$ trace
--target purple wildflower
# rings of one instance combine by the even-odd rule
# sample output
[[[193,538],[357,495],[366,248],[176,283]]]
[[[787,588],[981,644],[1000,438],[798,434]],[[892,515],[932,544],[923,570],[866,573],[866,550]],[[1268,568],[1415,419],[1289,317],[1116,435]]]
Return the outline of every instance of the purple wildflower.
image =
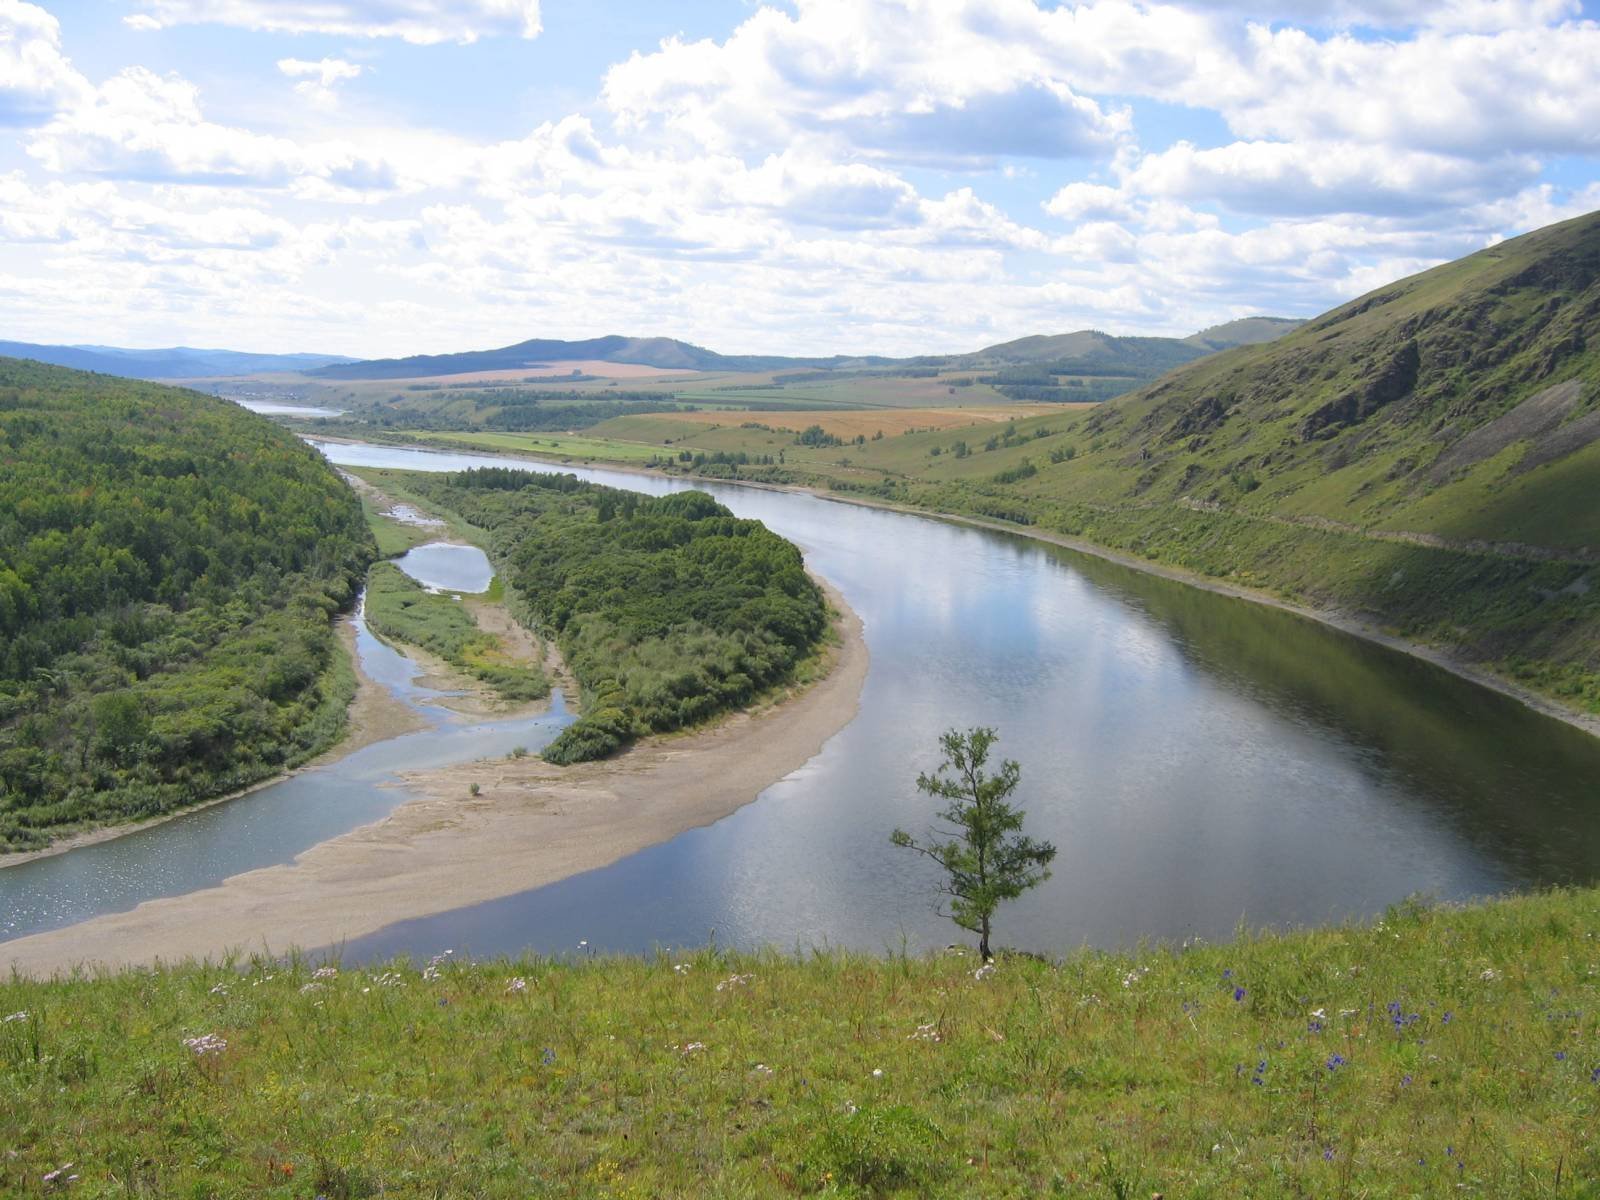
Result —
[[[1335,1053],[1328,1058],[1326,1062],[1326,1069],[1330,1072],[1336,1072],[1338,1068],[1346,1064],[1346,1060],[1342,1055]]]
[[[1234,990],[1233,997],[1236,1002],[1240,1002],[1245,998],[1247,991],[1242,987],[1236,987]]]

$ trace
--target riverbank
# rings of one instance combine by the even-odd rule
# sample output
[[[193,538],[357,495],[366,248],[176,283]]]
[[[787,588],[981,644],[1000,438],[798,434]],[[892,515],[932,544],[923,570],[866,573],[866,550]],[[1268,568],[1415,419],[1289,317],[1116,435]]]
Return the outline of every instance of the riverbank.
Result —
[[[336,632],[342,653],[355,677],[355,693],[346,713],[345,733],[333,745],[305,763],[262,780],[250,786],[207,801],[144,820],[89,829],[64,836],[43,849],[0,856],[0,870],[134,834],[196,812],[238,800],[275,785],[302,772],[330,765],[369,745],[424,728],[425,722],[386,688],[369,677],[361,666],[354,620],[345,615],[336,621]]]
[[[1532,710],[1600,738],[1600,715],[1580,710],[1486,668],[1453,651],[1394,634],[1374,622],[1347,612],[1295,603],[1265,589],[1250,587],[1121,551],[1083,539],[1008,522],[920,507],[912,504],[841,493],[815,485],[707,478],[606,461],[575,463],[540,456],[534,451],[513,452],[432,442],[422,439],[390,443],[316,434],[317,441],[353,445],[367,444],[457,454],[466,452],[515,461],[534,461],[553,468],[602,470],[714,486],[732,486],[808,495],[819,499],[923,517],[1042,542],[1216,594],[1277,609],[1426,662],[1474,684],[1510,698]]]
[[[383,820],[318,845],[287,864],[238,875],[213,888],[145,903],[132,910],[0,944],[0,964],[37,977],[70,970],[80,965],[111,968],[221,956],[230,950],[281,952],[340,943],[393,923],[510,895],[595,868],[730,814],[813,757],[826,741],[855,718],[869,660],[860,622],[836,590],[824,587],[838,615],[825,669],[814,684],[754,711],[740,712],[707,729],[647,739],[613,759],[559,769],[529,755],[408,776],[416,796]]]

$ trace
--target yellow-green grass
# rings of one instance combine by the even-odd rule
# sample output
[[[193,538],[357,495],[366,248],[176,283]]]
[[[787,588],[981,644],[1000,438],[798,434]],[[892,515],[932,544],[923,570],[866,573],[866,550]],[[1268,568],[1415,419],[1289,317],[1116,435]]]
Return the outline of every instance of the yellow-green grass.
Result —
[[[892,410],[789,410],[778,412],[691,412],[668,414],[647,414],[617,418],[594,427],[602,436],[619,427],[639,430],[641,440],[660,440],[649,435],[655,431],[675,430],[663,436],[677,436],[715,427],[764,425],[773,430],[797,434],[812,426],[818,426],[827,434],[849,441],[859,435],[872,439],[876,433],[894,437],[915,430],[939,430],[1019,420],[1067,408],[1075,409],[1088,406],[1009,405],[962,407],[907,408]]]
[[[531,453],[561,460],[570,459],[576,461],[600,460],[618,462],[643,462],[660,456],[662,449],[658,446],[604,437],[543,433],[440,432],[425,435],[430,439],[453,444],[520,453]]]
[[[364,516],[376,542],[380,556],[385,559],[399,556],[415,546],[433,539],[436,535],[436,530],[401,522],[384,514],[382,505],[376,503],[369,494],[361,494],[361,500]]]
[[[1407,907],[1369,925],[1123,954],[1082,952],[1057,963],[1006,955],[986,971],[969,955],[730,954],[369,966],[316,975],[307,961],[237,963],[0,986],[0,1123],[0,1190],[19,1197],[46,1192],[45,1176],[69,1163],[70,1195],[753,1197],[800,1195],[943,1197],[1594,1197],[1600,1173],[1600,894],[1585,889],[1507,900],[1456,912]]]

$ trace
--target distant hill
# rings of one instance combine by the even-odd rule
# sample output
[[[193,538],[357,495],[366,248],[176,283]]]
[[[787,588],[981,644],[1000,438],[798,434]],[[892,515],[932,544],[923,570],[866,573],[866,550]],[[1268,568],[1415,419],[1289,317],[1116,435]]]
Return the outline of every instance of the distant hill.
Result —
[[[0,355],[33,360],[49,364],[137,379],[168,380],[248,375],[261,372],[309,370],[349,360],[345,357],[317,354],[257,354],[224,350],[179,347],[159,349],[131,349],[93,345],[49,345],[0,340]]]
[[[1273,341],[1305,323],[1302,319],[1256,316],[1236,320],[1205,329],[1182,340],[1208,351],[1220,351],[1242,345],[1251,345]]]
[[[331,380],[374,380],[444,376],[529,368],[561,362],[599,361],[709,372],[809,369],[856,370],[872,368],[1063,365],[1063,371],[1148,378],[1227,346],[1264,341],[1295,327],[1299,321],[1262,317],[1232,322],[1183,339],[1115,336],[1092,330],[1056,335],[1036,335],[989,347],[972,354],[898,359],[880,356],[836,356],[818,357],[726,355],[683,341],[666,337],[640,338],[615,335],[581,340],[533,339],[497,349],[342,363],[309,372],[317,377]]]
[[[962,357],[962,361],[977,366],[1022,365],[1053,369],[1055,373],[1116,374],[1150,379],[1212,351],[1179,339],[1158,337],[1121,337],[1094,330],[1085,330],[1059,335],[1035,335],[991,346]]]
[[[370,380],[442,376],[527,368],[559,362],[598,361],[700,371],[748,371],[793,368],[822,368],[890,365],[894,360],[878,357],[848,357],[728,356],[671,337],[640,338],[613,335],[583,340],[533,339],[497,349],[437,355],[422,355],[328,366],[311,373],[323,379]]]

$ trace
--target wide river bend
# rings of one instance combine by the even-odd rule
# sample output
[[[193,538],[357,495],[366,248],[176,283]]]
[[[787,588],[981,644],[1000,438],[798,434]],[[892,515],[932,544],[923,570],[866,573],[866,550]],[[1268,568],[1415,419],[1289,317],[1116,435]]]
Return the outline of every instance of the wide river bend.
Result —
[[[983,723],[999,729],[1003,753],[1020,761],[1029,832],[1059,846],[1052,879],[999,914],[999,942],[1048,952],[1150,939],[1225,938],[1240,925],[1319,923],[1374,913],[1414,893],[1452,900],[1547,884],[1600,880],[1600,741],[1430,665],[1294,616],[1020,537],[799,494],[529,462],[524,465],[656,494],[696,486],[796,542],[861,616],[872,659],[859,714],[812,761],[730,817],[581,876],[513,897],[393,926],[344,948],[347,959],[408,953],[620,950],[687,944],[889,947],[945,945],[957,931],[932,911],[930,865],[888,843],[892,828],[924,829],[932,808],[912,785],[917,771],[935,766],[939,732]],[[376,818],[406,796],[381,784],[388,771],[506,753],[510,744],[542,745],[567,718],[560,712],[510,728],[437,716],[430,730],[385,743],[247,798],[122,839],[0,872],[0,937],[46,928],[289,858],[314,842]],[[320,442],[318,447],[338,464],[454,471],[507,458]],[[363,663],[405,690],[405,670],[365,639]],[[251,819],[196,839],[185,827],[238,809]],[[307,794],[295,804],[274,795],[289,787]]]

